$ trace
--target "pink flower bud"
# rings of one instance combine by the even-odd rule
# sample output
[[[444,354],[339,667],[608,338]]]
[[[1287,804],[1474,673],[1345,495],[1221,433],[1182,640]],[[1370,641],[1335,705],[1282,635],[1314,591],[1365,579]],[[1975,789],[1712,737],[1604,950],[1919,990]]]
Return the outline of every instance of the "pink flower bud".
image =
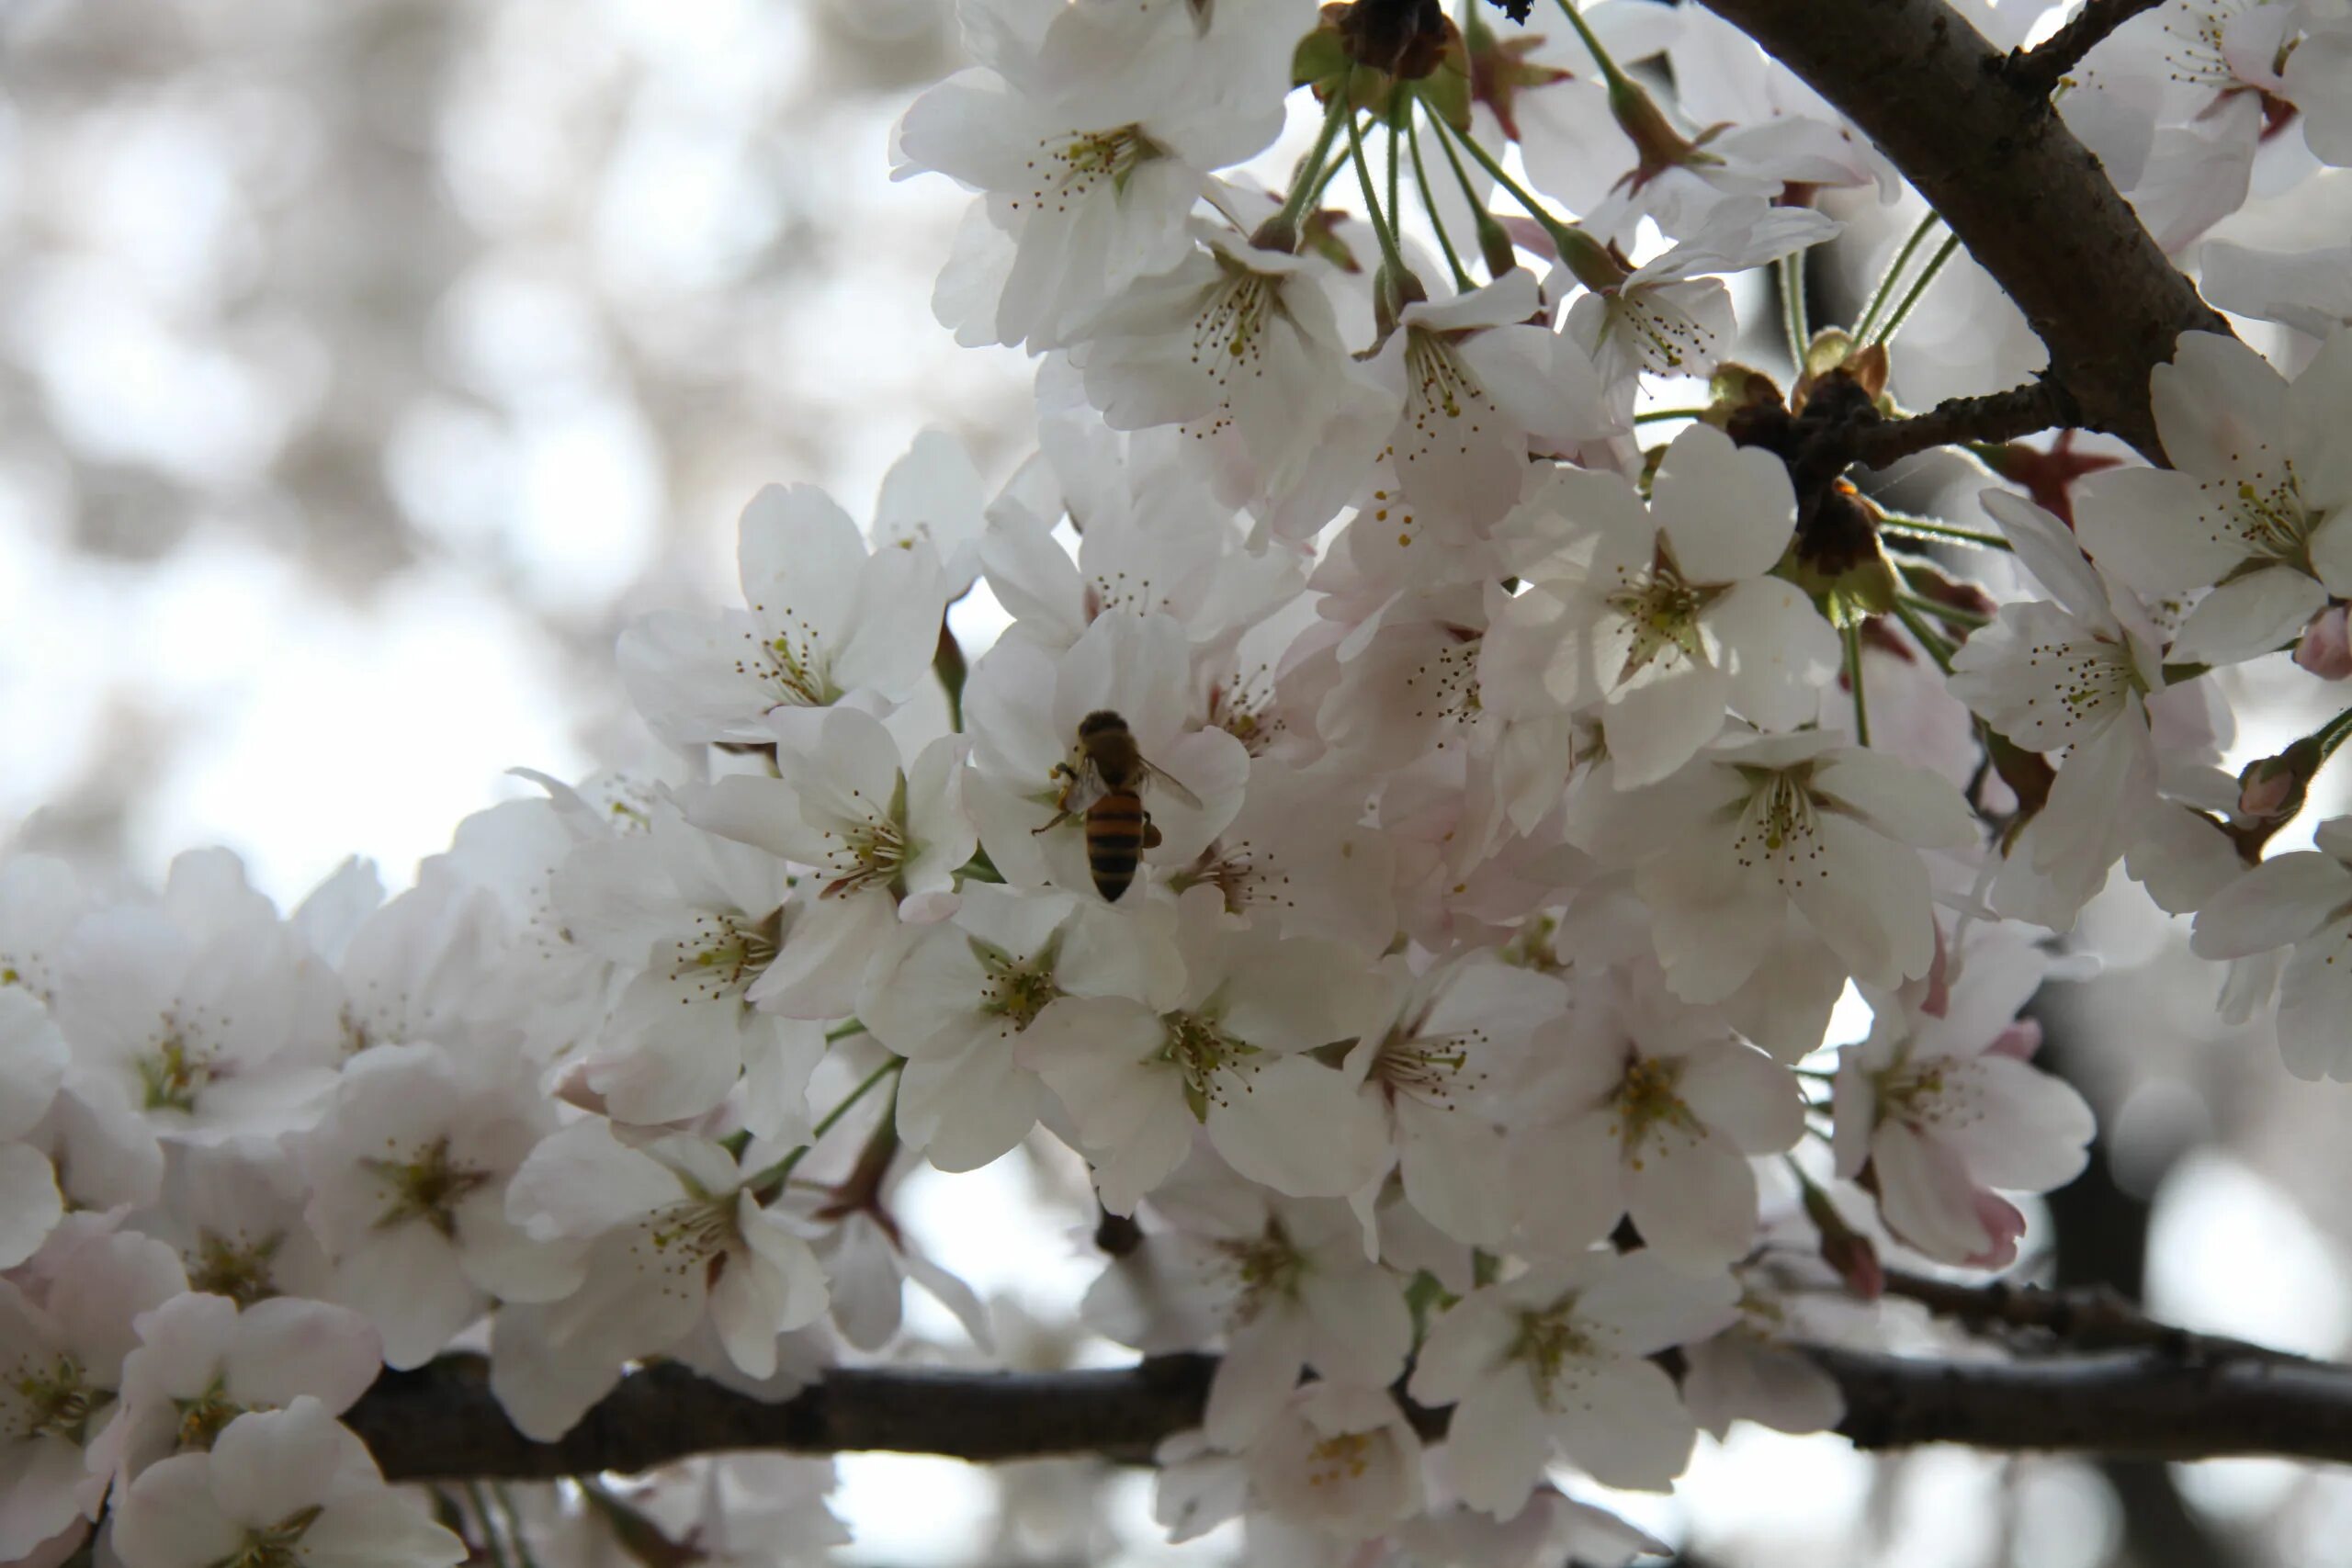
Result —
[[[2303,669],[2324,679],[2342,680],[2352,676],[2352,625],[2346,624],[2352,616],[2352,606],[2337,602],[2321,610],[2310,622],[2299,640],[2293,655],[2294,661]]]
[[[2242,776],[2237,809],[2240,816],[2257,822],[2273,820],[2290,814],[2301,793],[2293,770],[2274,759],[2267,759],[2249,767]]]

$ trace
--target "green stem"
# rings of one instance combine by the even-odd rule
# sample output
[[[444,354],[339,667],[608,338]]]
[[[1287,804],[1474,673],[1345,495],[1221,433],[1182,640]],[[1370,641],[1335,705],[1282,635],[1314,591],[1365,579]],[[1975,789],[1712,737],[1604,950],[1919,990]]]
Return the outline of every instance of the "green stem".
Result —
[[[469,1503],[481,1531],[483,1546],[488,1552],[493,1568],[508,1568],[508,1558],[499,1538],[499,1532],[492,1519],[481,1483],[469,1480],[464,1484]]]
[[[830,1043],[867,1032],[867,1027],[854,1018],[827,1033],[824,1039]]]
[[[1417,182],[1421,191],[1424,206],[1457,290],[1468,292],[1476,286],[1462,264],[1442,220],[1425,167],[1418,130],[1419,115],[1408,112],[1407,123],[1408,149]]]
[[[1278,225],[1295,234],[1297,224],[1318,197],[1337,166],[1325,164],[1343,116],[1353,118],[1347,92],[1333,93],[1316,141],[1283,206],[1268,227]]]
[[[1905,605],[1950,624],[1974,629],[1991,625],[1991,617],[1958,608],[1926,596],[1905,592],[1897,592],[1895,602],[1898,606]]]
[[[1602,74],[1604,84],[1612,94],[1625,92],[1634,85],[1611,59],[1583,18],[1573,0],[1557,0],[1560,8]]]
[[[1356,115],[1346,116],[1351,158],[1358,176],[1360,187],[1385,265],[1393,279],[1400,285],[1408,271],[1394,234],[1380,207]],[[1351,66],[1340,91],[1343,97],[1351,88],[1355,67]]]
[[[1634,424],[1641,424],[1682,419],[1702,419],[1712,411],[1707,408],[1677,408],[1651,411],[1634,415]]]
[[[498,1504],[519,1568],[538,1568],[528,1546],[523,1524],[507,1488],[503,1484],[492,1486],[492,1495]]]
[[[1781,295],[1782,324],[1797,376],[1804,373],[1811,335],[1804,277],[1804,251],[1800,249],[1782,257],[1777,266],[1779,287]]]
[[[1967,529],[1933,520],[1901,514],[1883,514],[1880,525],[1882,530],[1917,536],[1936,540],[1963,543],[1988,549],[2013,553],[2014,547],[2007,539],[1997,535]]]
[[[1901,247],[1876,287],[1852,333],[1855,343],[1866,343],[1872,325],[1892,298],[1905,268],[1917,250],[1940,219],[1931,210],[1917,224]]]
[[[1400,170],[1402,161],[1400,142],[1402,139],[1398,122],[1400,114],[1409,119],[1411,111],[1409,96],[1400,84],[1392,92],[1387,120],[1388,137],[1386,166],[1386,206],[1391,224],[1401,228]]]
[[[1507,233],[1487,209],[1485,197],[1474,188],[1449,134],[1451,128],[1442,122],[1442,116],[1431,115],[1439,131],[1437,141],[1452,170],[1466,203],[1475,215],[1482,256],[1492,276],[1498,277],[1510,267],[1497,265],[1498,258],[1513,258],[1513,246]]]
[[[1600,290],[1622,285],[1628,274],[1608,255],[1606,249],[1581,230],[1553,216],[1538,198],[1524,188],[1476,141],[1438,117],[1435,122],[1442,133],[1459,144],[1543,227],[1554,243],[1563,263],[1586,288]]]
[[[1846,665],[1851,686],[1852,702],[1858,741],[1866,749],[1871,743],[1867,702],[1864,684],[1860,640],[1860,623],[1859,619],[1849,619],[1843,628]]]
[[[2318,744],[2320,760],[2322,764],[2348,739],[2352,739],[2352,709],[2347,709],[2316,731],[2313,738]]]
[[[1949,641],[1928,626],[1917,612],[1898,601],[1893,607],[1896,616],[1947,676],[1952,672],[1952,648]]]
[[[1951,235],[1939,247],[1887,321],[1878,329],[1872,343],[1886,344],[1903,323],[1959,244],[1958,235]]]
[[[809,1142],[795,1147],[775,1164],[755,1174],[742,1185],[757,1194],[781,1187],[803,1157],[830,1132],[865,1094],[883,1079],[904,1066],[904,1059],[894,1055],[872,1072],[814,1126]]]

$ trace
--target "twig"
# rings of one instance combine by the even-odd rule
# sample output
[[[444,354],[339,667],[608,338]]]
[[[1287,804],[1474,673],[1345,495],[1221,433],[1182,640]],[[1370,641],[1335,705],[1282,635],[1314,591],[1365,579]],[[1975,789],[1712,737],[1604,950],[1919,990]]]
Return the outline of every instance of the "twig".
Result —
[[[537,1444],[512,1428],[491,1393],[481,1358],[458,1354],[407,1372],[388,1372],[345,1416],[390,1479],[496,1478],[541,1480],[605,1472],[634,1472],[702,1452],[754,1450],[822,1453],[865,1450],[930,1453],[985,1461],[1078,1453],[1143,1463],[1161,1438],[1199,1424],[1216,1359],[1196,1355],[1151,1358],[1126,1369],[1028,1374],[841,1367],[790,1400],[768,1404],[666,1362],[630,1374],[558,1443]],[[2352,1463],[2352,1369],[2267,1357],[2185,1361],[2158,1348],[2015,1361],[1945,1362],[1807,1345],[1800,1348],[1838,1382],[1848,1411],[1837,1429],[1865,1449],[1953,1441],[1996,1450],[2071,1450],[2181,1460],[2260,1454]],[[1432,1437],[1443,1429],[1445,1412],[1414,1412],[1417,1425]]]
[[[2056,1291],[1997,1280],[1982,1285],[1962,1283],[1895,1269],[1884,1269],[1884,1292],[1910,1299],[1976,1333],[2000,1328],[2042,1334],[2074,1350],[2144,1349],[2180,1362],[2258,1360],[2307,1367],[2325,1365],[2303,1357],[2233,1338],[2199,1334],[2152,1319],[2119,1292],[2105,1288]]]
[[[2123,24],[2160,4],[2163,0],[2086,0],[2086,4],[2054,34],[2035,49],[2013,51],[2006,65],[2012,81],[2025,90],[2045,97],[2092,50]]]
[[[2052,380],[2044,378],[1997,393],[1946,400],[1930,410],[1902,420],[1860,427],[1853,437],[1853,459],[1869,468],[1884,468],[1900,459],[1934,447],[1974,441],[2004,441],[2072,423],[2070,400],[2064,389]]]

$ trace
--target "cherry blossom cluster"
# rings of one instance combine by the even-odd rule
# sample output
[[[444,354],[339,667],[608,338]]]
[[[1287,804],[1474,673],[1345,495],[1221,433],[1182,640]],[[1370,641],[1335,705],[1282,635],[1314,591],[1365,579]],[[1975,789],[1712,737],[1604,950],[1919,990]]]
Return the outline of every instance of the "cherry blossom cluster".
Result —
[[[643,1479],[432,1493],[390,1485],[340,1416],[379,1373],[470,1348],[522,1433],[559,1438],[636,1366],[668,1359],[767,1399],[899,1345],[909,1281],[991,1351],[990,1312],[894,1213],[896,1183],[1045,1149],[1091,1176],[1107,1255],[1083,1323],[1136,1351],[1220,1352],[1201,1426],[1162,1446],[1159,1512],[1179,1540],[1240,1517],[1265,1561],[1336,1563],[1623,1562],[1657,1545],[1577,1491],[1670,1488],[1703,1427],[1832,1426],[1839,1394],[1798,1341],[1874,1334],[1883,1249],[1977,1270],[2016,1261],[2030,1195],[2075,1177],[2094,1127],[2024,1010],[2119,867],[2228,968],[2224,1009],[2274,1017],[2289,1069],[2352,1080],[2352,818],[2273,854],[2352,715],[2233,774],[2221,671],[2270,659],[2318,689],[2352,675],[2352,253],[2217,254],[2233,307],[2284,323],[2294,378],[2232,337],[2186,334],[2152,389],[2169,468],[2020,446],[1984,447],[1983,522],[1901,515],[1790,460],[1824,417],[1899,415],[1887,346],[1949,254],[1922,224],[1856,322],[1813,332],[1789,280],[1840,227],[1813,198],[1895,199],[1901,180],[1837,113],[1703,8],[1617,0],[1533,18],[1278,0],[962,0],[972,67],[922,96],[898,130],[897,171],[946,175],[976,193],[934,299],[958,337],[1035,353],[1038,452],[993,496],[953,439],[929,432],[890,472],[866,524],[806,485],[762,491],[740,522],[741,607],[648,615],[621,637],[618,669],[672,766],[536,790],[471,818],[396,897],[359,862],[281,914],[223,851],[183,855],[158,893],[104,886],[31,852],[0,861],[0,1560],[61,1563],[99,1539],[125,1565],[450,1563],[506,1543],[560,1560],[650,1541],[775,1562],[838,1542],[824,1461],[729,1457]],[[2293,134],[2304,166],[2352,157],[2352,16],[2338,0],[2172,0],[2097,49],[2060,101],[2172,243],[2238,208],[2260,150]],[[1736,359],[1733,277],[1778,269],[1796,373],[1787,387]],[[1011,623],[968,666],[946,613],[982,581]],[[2023,36],[2043,6],[1964,6],[1989,34]],[[1288,115],[1318,132],[1295,165],[1263,166]],[[1867,1005],[1868,1032],[1826,1045],[1841,997]]]

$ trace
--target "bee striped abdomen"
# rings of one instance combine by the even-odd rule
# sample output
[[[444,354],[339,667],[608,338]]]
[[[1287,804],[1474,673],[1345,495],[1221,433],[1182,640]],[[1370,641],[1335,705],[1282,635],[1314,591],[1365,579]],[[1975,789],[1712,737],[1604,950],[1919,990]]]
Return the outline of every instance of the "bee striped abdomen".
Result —
[[[1148,818],[1139,795],[1132,791],[1115,790],[1103,795],[1086,811],[1084,834],[1090,869],[1097,889],[1106,900],[1117,900],[1132,883],[1147,837]]]

